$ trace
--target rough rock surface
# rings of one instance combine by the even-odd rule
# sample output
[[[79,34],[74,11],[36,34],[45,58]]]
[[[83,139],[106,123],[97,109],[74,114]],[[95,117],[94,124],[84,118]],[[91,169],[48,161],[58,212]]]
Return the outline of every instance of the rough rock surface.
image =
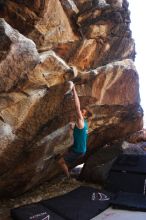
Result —
[[[100,184],[104,184],[108,176],[108,175],[113,163],[120,153],[122,153],[122,141],[117,142],[117,141],[114,143],[110,143],[105,145],[101,148],[95,153],[90,156],[87,160],[84,166],[80,175],[80,179],[82,180],[83,179],[87,181],[88,182],[92,182]]]
[[[127,141],[131,143],[145,142],[146,140],[146,129],[141,129],[143,130],[140,130],[136,132],[129,136],[126,140]]]
[[[0,14],[8,23],[1,19],[0,24],[0,138],[0,196],[15,196],[22,193],[47,180],[50,180],[57,175],[60,171],[54,158],[54,154],[64,152],[71,145],[73,140],[69,135],[69,122],[70,116],[75,117],[75,113],[74,100],[70,97],[64,97],[67,87],[67,80],[74,80],[81,104],[81,108],[87,106],[93,114],[89,121],[89,128],[88,151],[87,156],[84,160],[93,156],[96,160],[99,148],[116,139],[123,139],[142,129],[143,110],[140,106],[139,87],[138,75],[133,62],[135,55],[135,48],[134,41],[131,37],[131,32],[129,28],[130,20],[127,0],[113,0],[101,1],[89,0],[46,0],[28,1],[8,0],[2,3]],[[14,28],[18,28],[17,32]]]
[[[41,51],[49,49],[53,49],[71,65],[74,65],[83,70],[88,69],[95,68],[113,61],[129,58],[134,58],[135,54],[134,42],[131,37],[131,32],[129,28],[130,20],[127,2],[126,0],[116,0],[107,1],[106,5],[103,1],[90,0],[88,1],[62,0],[26,1],[8,0],[5,5],[5,18],[11,25],[30,38],[37,44],[37,48]]]
[[[16,30],[15,30],[2,19],[0,19],[0,74],[0,92],[7,92],[17,85],[18,81],[19,81],[23,80],[25,73],[30,70],[38,63],[39,63],[39,55],[36,49],[36,46],[33,41],[27,38],[22,35]]]
[[[66,14],[63,9],[60,1],[58,0],[48,0],[40,1],[42,0],[36,1],[14,1],[8,0],[6,4],[6,9],[7,14],[6,18],[9,23],[13,25],[24,34],[28,36],[30,38],[36,43],[38,48],[41,50],[45,50],[45,51],[50,48],[55,44],[61,43],[72,42],[78,40],[78,36],[73,31]]]

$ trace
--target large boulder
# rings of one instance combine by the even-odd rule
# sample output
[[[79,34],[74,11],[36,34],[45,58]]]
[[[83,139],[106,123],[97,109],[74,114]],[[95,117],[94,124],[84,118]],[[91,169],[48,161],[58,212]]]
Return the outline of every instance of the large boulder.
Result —
[[[98,150],[108,143],[118,139],[123,139],[129,137],[134,132],[141,130],[143,126],[143,112],[140,104],[138,75],[133,62],[135,54],[135,47],[129,27],[130,21],[127,1],[116,0],[98,1],[90,0],[68,1],[59,0],[29,1],[8,0],[2,3],[2,10],[0,10],[8,23],[1,19],[0,22],[0,36],[1,40],[0,45],[0,141],[0,196],[15,196],[22,193],[43,182],[51,179],[61,172],[55,159],[57,154],[65,152],[71,145],[73,141],[69,134],[69,123],[70,117],[75,118],[75,106],[71,96],[63,96],[67,90],[67,81],[72,79],[75,84],[82,107],[88,107],[93,114],[89,121],[89,128],[88,151],[84,160],[86,164],[92,158],[96,159],[98,156]],[[111,158],[112,151],[109,148],[107,158]],[[12,28],[17,28],[20,33],[14,29]],[[36,46],[40,53],[37,52]]]
[[[83,73],[79,71],[74,76],[72,69],[52,51],[40,54],[40,63],[36,65],[34,69],[28,73],[26,80],[18,85],[20,91],[15,90],[9,93],[4,93],[0,96],[1,100],[1,135],[0,174],[0,195],[16,195],[22,193],[45,180],[49,180],[60,172],[55,159],[54,155],[65,152],[73,141],[69,134],[69,121],[70,115],[75,113],[75,108],[74,103],[70,97],[65,98],[64,94],[66,90],[66,80],[71,79],[74,81],[81,102],[81,106],[87,106],[92,113],[92,117],[89,121],[90,129],[89,128],[88,153],[89,156],[104,144],[115,139],[122,138],[136,131],[141,129],[143,112],[139,105],[138,81],[138,77],[132,61],[126,60],[119,62],[115,62],[88,72]],[[128,79],[131,83],[131,87],[128,86]]]

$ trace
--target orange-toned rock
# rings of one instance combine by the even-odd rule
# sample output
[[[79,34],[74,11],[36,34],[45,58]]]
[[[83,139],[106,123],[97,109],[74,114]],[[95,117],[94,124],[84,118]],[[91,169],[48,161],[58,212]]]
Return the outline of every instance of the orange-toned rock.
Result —
[[[128,104],[139,103],[139,91],[138,93],[139,87],[139,82],[138,75],[134,66],[133,62],[130,60],[124,60],[119,62],[111,63],[103,67],[99,68],[99,71],[97,68],[97,75],[96,79],[93,84],[92,91],[92,96],[97,98],[97,103],[100,104],[108,104],[108,105],[112,104],[116,104],[123,105]],[[130,86],[129,84],[130,81]]]
[[[80,85],[80,81],[82,81],[84,85],[82,87],[82,91],[81,89],[80,94],[84,94],[84,96],[90,96],[96,98],[96,104],[101,105],[123,105],[139,103],[139,80],[137,72],[134,65],[133,61],[127,59],[127,60],[120,61],[111,63],[88,72],[83,72],[85,73],[79,72],[79,74],[78,79],[73,80],[76,82],[78,89],[78,82]],[[90,80],[90,88],[88,84]],[[130,81],[130,85],[129,87],[129,83]]]
[[[6,5],[7,9],[7,14],[6,18],[9,23],[14,27],[21,31],[22,33],[27,35],[30,38],[37,44],[37,48],[42,51],[42,50],[46,50],[52,48],[54,44],[60,43],[73,42],[79,39],[77,36],[73,31],[67,16],[63,9],[61,4],[59,0],[46,0],[42,2],[40,1],[35,1],[37,2],[31,1],[29,4],[29,1],[21,1],[21,4],[17,1],[13,1],[9,0]]]
[[[54,156],[59,153],[63,153],[71,145],[73,140],[69,135],[69,121],[71,116],[75,120],[75,108],[74,101],[71,96],[64,96],[68,88],[67,85],[68,80],[73,80],[81,103],[81,107],[88,107],[93,116],[89,119],[89,129],[88,152],[85,158],[85,163],[87,163],[87,158],[92,161],[98,154],[99,147],[104,145],[117,139],[126,139],[132,134],[142,129],[143,125],[143,112],[140,104],[138,75],[133,62],[135,54],[135,47],[129,27],[130,21],[127,0],[102,0],[98,1],[94,0],[35,0],[37,1],[29,0],[8,0],[2,3],[1,14],[11,26],[1,19],[0,34],[0,149],[0,196],[15,196],[22,193],[43,182],[52,178],[60,172]],[[107,159],[111,155],[113,151],[109,149]],[[40,53],[39,56],[36,49],[36,45]],[[13,29],[14,27],[18,29],[20,33]]]
[[[66,1],[52,0],[46,0],[42,2],[39,0],[35,2],[33,1],[20,1],[8,0],[5,4],[6,12],[4,13],[6,19],[12,26],[16,28],[22,33],[33,39],[36,44],[39,51],[45,51],[49,49],[55,50],[57,54],[63,58],[68,64],[77,66],[80,70],[89,70],[111,62],[127,58],[134,59],[135,55],[135,47],[134,42],[131,37],[131,32],[129,28],[130,20],[128,8],[126,1],[116,0],[103,1],[103,0],[98,1],[94,0],[84,0],[78,1],[72,0]]]
[[[29,189],[44,180],[48,180],[52,178],[59,172],[56,161],[54,159],[54,154],[63,152],[72,144],[72,139],[69,137],[68,126],[70,114],[75,114],[75,107],[73,102],[70,97],[64,99],[65,85],[62,80],[62,76],[67,74],[68,68],[55,54],[51,52],[41,54],[41,63],[36,66],[28,75],[28,77],[24,84],[19,86],[21,92],[13,92],[0,98],[3,100],[1,108],[1,138],[0,171],[1,175],[0,182],[0,195],[17,195]],[[142,122],[143,112],[139,105],[135,105],[139,100],[139,94],[137,88],[137,76],[132,61],[126,60],[127,61],[116,62],[107,66],[96,69],[91,72],[83,73],[79,71],[77,76],[72,76],[71,71],[69,77],[73,77],[79,97],[81,102],[81,106],[87,106],[93,114],[89,122],[89,140],[88,142],[89,152],[95,151],[101,146],[115,139],[122,138],[142,128]],[[121,78],[129,68],[130,70],[129,80],[135,82],[135,90],[132,90],[132,82],[129,88],[127,80],[124,84],[122,88],[124,92],[127,85],[127,96],[123,96],[123,92],[119,92]],[[106,98],[106,90],[111,89],[113,85],[116,92],[110,100]],[[49,76],[49,72],[53,76],[49,79],[46,77],[44,81],[42,75],[46,72]],[[101,83],[105,86],[103,90],[100,94],[98,88]],[[138,93],[131,101],[128,101],[134,91]],[[51,79],[54,75],[58,72],[57,81]],[[19,158],[21,158],[21,163],[18,164]],[[22,182],[15,181],[16,178]],[[103,84],[103,79],[107,80]],[[8,183],[8,178],[10,179]]]
[[[84,40],[83,43],[82,41],[80,47],[77,49],[74,55],[74,57],[73,55],[71,59],[70,57],[69,63],[70,65],[74,65],[83,70],[88,69],[93,65],[94,59],[96,55],[96,51],[97,45],[96,40],[92,39],[88,40]]]
[[[70,80],[74,78],[75,77],[73,71],[70,66],[65,63],[64,60],[63,60],[52,51],[51,50],[47,52],[45,52],[40,54],[40,62],[32,71],[28,73],[28,81],[30,81],[25,83],[27,84],[23,86],[23,90],[27,88],[24,87],[30,88],[31,87],[40,87],[45,86],[49,87],[57,85],[62,84],[68,80]]]

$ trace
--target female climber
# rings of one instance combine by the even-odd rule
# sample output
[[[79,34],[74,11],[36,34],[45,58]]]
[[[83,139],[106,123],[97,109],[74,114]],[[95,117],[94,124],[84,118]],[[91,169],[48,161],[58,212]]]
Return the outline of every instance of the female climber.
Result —
[[[70,80],[70,92],[72,92],[73,98],[74,98],[76,114],[76,120],[74,128],[72,125],[71,127],[73,130],[73,136],[74,140],[73,144],[66,154],[63,157],[59,158],[58,163],[68,178],[70,175],[69,169],[70,165],[76,162],[77,160],[85,155],[87,148],[87,139],[88,131],[87,116],[91,115],[91,113],[85,108],[81,109],[80,104],[80,103],[75,87],[75,85]]]

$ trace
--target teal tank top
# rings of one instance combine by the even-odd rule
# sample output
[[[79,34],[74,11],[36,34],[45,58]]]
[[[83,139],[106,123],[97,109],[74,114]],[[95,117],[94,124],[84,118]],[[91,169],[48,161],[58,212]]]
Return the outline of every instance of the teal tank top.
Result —
[[[84,127],[81,129],[80,129],[75,125],[73,132],[74,142],[72,149],[74,152],[81,153],[85,153],[87,148],[87,141],[88,129],[88,125],[86,120],[84,120]]]

